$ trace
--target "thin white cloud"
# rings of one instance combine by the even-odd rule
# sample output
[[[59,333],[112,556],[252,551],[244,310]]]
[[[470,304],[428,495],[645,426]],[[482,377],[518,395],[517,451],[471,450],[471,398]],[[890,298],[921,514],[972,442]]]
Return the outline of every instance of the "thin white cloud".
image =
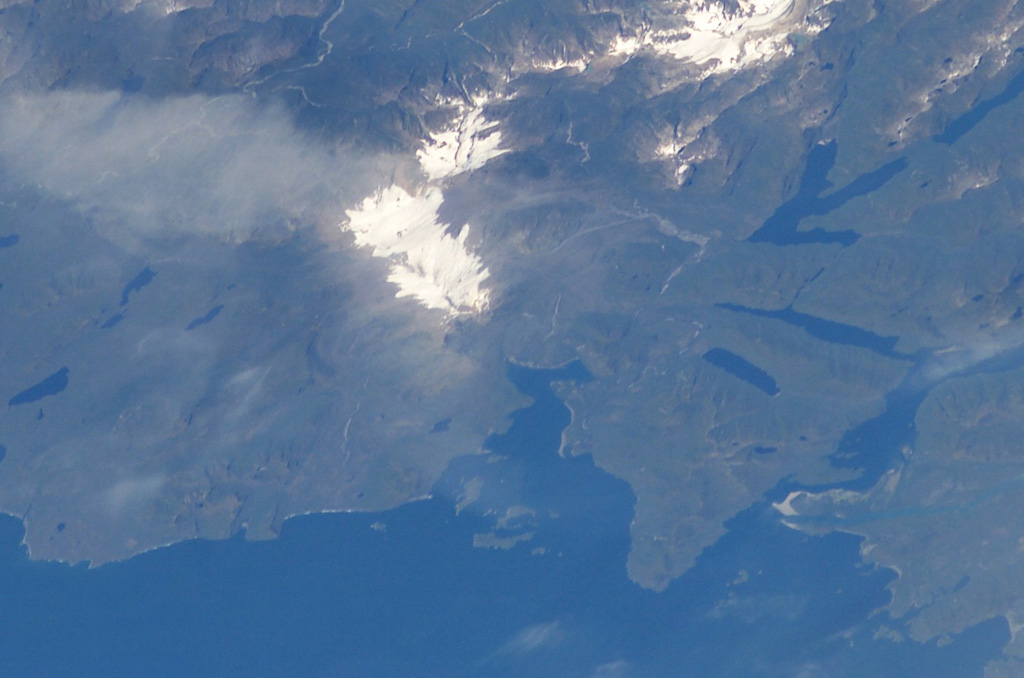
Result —
[[[527,654],[535,652],[541,649],[558,646],[564,641],[565,635],[564,630],[558,619],[550,622],[538,624],[525,628],[519,632],[507,643],[501,648],[497,654]]]
[[[116,482],[104,492],[103,496],[106,510],[111,514],[116,514],[123,510],[155,497],[166,481],[165,477],[157,475],[138,478],[123,479]]]
[[[151,99],[112,92],[63,92],[13,97],[0,101],[0,159],[9,177],[38,186],[52,195],[70,201],[82,210],[110,216],[105,222],[124,237],[173,232],[207,233],[240,240],[251,237],[261,229],[280,228],[291,220],[315,220],[324,208],[339,211],[343,193],[361,173],[360,161],[328,152],[299,133],[286,113],[274,107],[259,107],[249,98],[240,96]]]
[[[623,660],[619,660],[598,666],[590,677],[592,678],[625,678],[631,674],[631,667],[629,663]]]

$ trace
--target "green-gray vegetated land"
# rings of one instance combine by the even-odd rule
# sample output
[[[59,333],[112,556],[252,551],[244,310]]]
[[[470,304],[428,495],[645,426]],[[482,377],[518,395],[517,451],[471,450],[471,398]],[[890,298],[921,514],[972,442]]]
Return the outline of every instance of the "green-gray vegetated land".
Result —
[[[628,574],[643,587],[662,589],[725,531],[722,523],[775,490],[851,485],[799,495],[791,523],[804,530],[840,529],[863,535],[865,559],[899,571],[889,612],[910,621],[914,641],[942,638],[990,616],[1006,616],[1014,633],[1021,624],[1018,495],[1024,400],[1018,389],[1024,328],[1021,101],[1018,97],[1024,10],[1012,2],[948,0],[918,5],[850,0],[816,8],[827,29],[804,37],[795,25],[789,55],[723,76],[646,51],[627,59],[607,56],[608,46],[670,3],[586,2],[433,3],[350,1],[340,6],[314,1],[250,4],[240,13],[214,1],[165,16],[146,5],[93,12],[46,3],[6,7],[0,95],[14,120],[0,133],[1,265],[0,394],[10,404],[0,415],[0,509],[23,518],[33,557],[100,563],[187,538],[272,537],[289,515],[314,511],[379,509],[423,497],[453,457],[477,450],[523,401],[503,377],[507,361],[550,367],[579,358],[595,378],[560,389],[574,415],[562,452],[592,454],[598,466],[627,481],[637,496]],[[446,120],[436,100],[488,94],[508,153],[446,183],[442,218],[471,225],[470,239],[490,272],[493,301],[486,315],[449,321],[393,292],[384,261],[370,257],[337,228],[345,210],[388,181],[412,185],[415,149]],[[912,415],[916,430],[873,489],[857,487],[857,466],[832,463],[846,433],[884,413],[893,392],[921,400]],[[107,178],[136,159],[164,180],[159,196]],[[773,380],[777,394],[705,358],[735,355]],[[147,120],[149,132],[129,138],[102,122],[119,109]],[[29,390],[67,365],[67,388],[36,400]],[[1021,655],[1016,638],[990,675],[1016,675]],[[534,60],[589,58],[585,70],[532,68]],[[93,159],[82,176],[64,167],[69,158]],[[245,165],[249,174],[234,176],[217,158]]]

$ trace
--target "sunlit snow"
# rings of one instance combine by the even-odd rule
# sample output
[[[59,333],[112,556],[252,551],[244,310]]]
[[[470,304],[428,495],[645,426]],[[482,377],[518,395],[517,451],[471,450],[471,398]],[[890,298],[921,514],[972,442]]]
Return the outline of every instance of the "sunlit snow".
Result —
[[[482,104],[471,108],[460,105],[456,121],[451,126],[430,135],[417,155],[422,170],[433,181],[438,181],[461,173],[478,169],[492,159],[509,151],[501,148],[501,135],[496,121],[488,121],[484,115]]]
[[[531,63],[531,70],[538,72],[553,72],[566,69],[570,69],[578,73],[582,73],[588,68],[589,64],[588,60],[583,57],[569,60],[563,58],[559,58],[551,60],[536,60]]]
[[[612,54],[630,56],[646,46],[659,54],[707,67],[703,76],[732,71],[793,51],[788,36],[795,23],[804,23],[804,16],[793,16],[797,0],[738,0],[738,8],[728,8],[720,2],[710,1],[692,3],[681,14],[682,26],[659,27],[656,22],[652,29],[638,36],[624,37],[620,36],[610,50]],[[820,26],[800,25],[801,32],[820,30]]]
[[[490,291],[483,285],[490,275],[478,255],[467,248],[469,225],[464,225],[455,237],[449,233],[449,225],[439,220],[438,211],[445,198],[439,185],[455,176],[476,170],[509,150],[501,148],[501,135],[496,122],[488,121],[483,112],[486,98],[471,104],[438,102],[439,106],[450,105],[456,110],[455,120],[441,130],[430,134],[417,154],[420,169],[427,177],[426,185],[410,191],[397,185],[382,189],[345,213],[349,219],[341,227],[353,233],[357,245],[370,248],[372,255],[390,259],[389,281],[398,287],[396,297],[412,297],[428,308],[442,310],[449,316],[480,313],[488,308]]]
[[[356,244],[372,249],[372,255],[389,259],[391,266],[388,280],[398,287],[397,297],[413,297],[426,307],[445,311],[450,315],[481,312],[487,308],[489,293],[483,285],[489,274],[478,256],[468,251],[466,242],[470,227],[464,226],[456,238],[447,233],[448,225],[439,221],[438,210],[444,200],[440,190],[430,187],[414,195],[395,184],[367,198],[357,208],[345,211],[349,221],[342,226],[354,235]]]

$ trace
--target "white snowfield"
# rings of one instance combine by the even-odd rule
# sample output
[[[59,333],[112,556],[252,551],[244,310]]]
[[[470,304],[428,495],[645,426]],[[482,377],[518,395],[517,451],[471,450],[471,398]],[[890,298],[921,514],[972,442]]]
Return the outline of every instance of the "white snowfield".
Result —
[[[133,12],[140,8],[148,8],[155,12],[166,16],[195,8],[208,8],[214,4],[214,0],[122,0],[119,5],[116,1],[109,4],[118,11],[125,13]]]
[[[478,169],[494,158],[509,151],[501,148],[501,135],[496,122],[488,121],[483,113],[484,99],[470,106],[439,101],[440,106],[452,106],[456,111],[455,119],[448,127],[431,134],[417,153],[420,168],[427,178],[426,185],[410,191],[396,185],[382,189],[354,208],[346,211],[347,221],[341,227],[353,233],[357,245],[368,248],[373,256],[387,258],[391,264],[388,281],[397,286],[396,297],[412,297],[428,308],[444,311],[446,318],[462,315],[478,315],[488,309],[490,293],[485,284],[490,274],[478,255],[467,248],[469,225],[463,225],[456,238],[449,234],[449,225],[439,220],[438,211],[444,199],[440,185],[451,178]]]
[[[738,0],[738,9],[730,10],[715,0],[692,2],[680,15],[682,25],[670,27],[658,27],[659,23],[669,23],[665,16],[642,35],[618,39],[611,51],[615,54],[630,56],[646,46],[659,54],[707,67],[701,77],[733,71],[793,52],[788,37],[791,28],[798,24],[803,33],[820,31],[823,27],[806,24],[806,16],[801,12],[795,12],[798,0]]]
[[[440,189],[429,187],[414,196],[395,184],[367,198],[357,208],[346,211],[348,222],[345,228],[353,233],[357,244],[371,249],[372,255],[389,259],[391,268],[388,280],[398,287],[397,297],[413,297],[428,308],[443,310],[449,315],[481,312],[487,308],[490,293],[483,285],[489,275],[480,258],[465,247],[470,226],[464,226],[456,238],[446,233],[447,225],[438,220],[438,210],[444,199]]]
[[[417,158],[423,171],[431,181],[440,181],[461,173],[478,169],[494,158],[506,153],[508,149],[500,149],[501,134],[496,121],[488,121],[484,116],[482,102],[471,108],[463,106],[458,106],[458,115],[454,124],[439,132],[431,134],[417,154]]]
[[[584,72],[588,67],[590,63],[588,59],[581,57],[569,60],[563,57],[549,60],[535,60],[531,62],[529,70],[535,72],[553,72],[568,69],[580,73]]]
[[[697,134],[690,134],[683,137],[666,141],[655,148],[654,155],[656,159],[673,161],[675,165],[675,178],[680,183],[689,169],[707,159],[706,154],[700,152],[694,153],[685,152],[689,144],[696,140]]]

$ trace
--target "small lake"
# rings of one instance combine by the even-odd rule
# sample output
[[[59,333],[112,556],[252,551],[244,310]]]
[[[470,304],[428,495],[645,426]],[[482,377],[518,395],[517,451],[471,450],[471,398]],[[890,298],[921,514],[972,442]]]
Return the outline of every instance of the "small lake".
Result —
[[[703,354],[702,358],[708,363],[725,371],[757,388],[769,396],[774,396],[779,393],[779,389],[773,377],[763,370],[740,356],[727,350],[719,348],[714,348]]]
[[[8,407],[38,402],[44,398],[57,395],[65,390],[68,386],[70,369],[65,366],[33,385],[15,394],[8,402]]]

